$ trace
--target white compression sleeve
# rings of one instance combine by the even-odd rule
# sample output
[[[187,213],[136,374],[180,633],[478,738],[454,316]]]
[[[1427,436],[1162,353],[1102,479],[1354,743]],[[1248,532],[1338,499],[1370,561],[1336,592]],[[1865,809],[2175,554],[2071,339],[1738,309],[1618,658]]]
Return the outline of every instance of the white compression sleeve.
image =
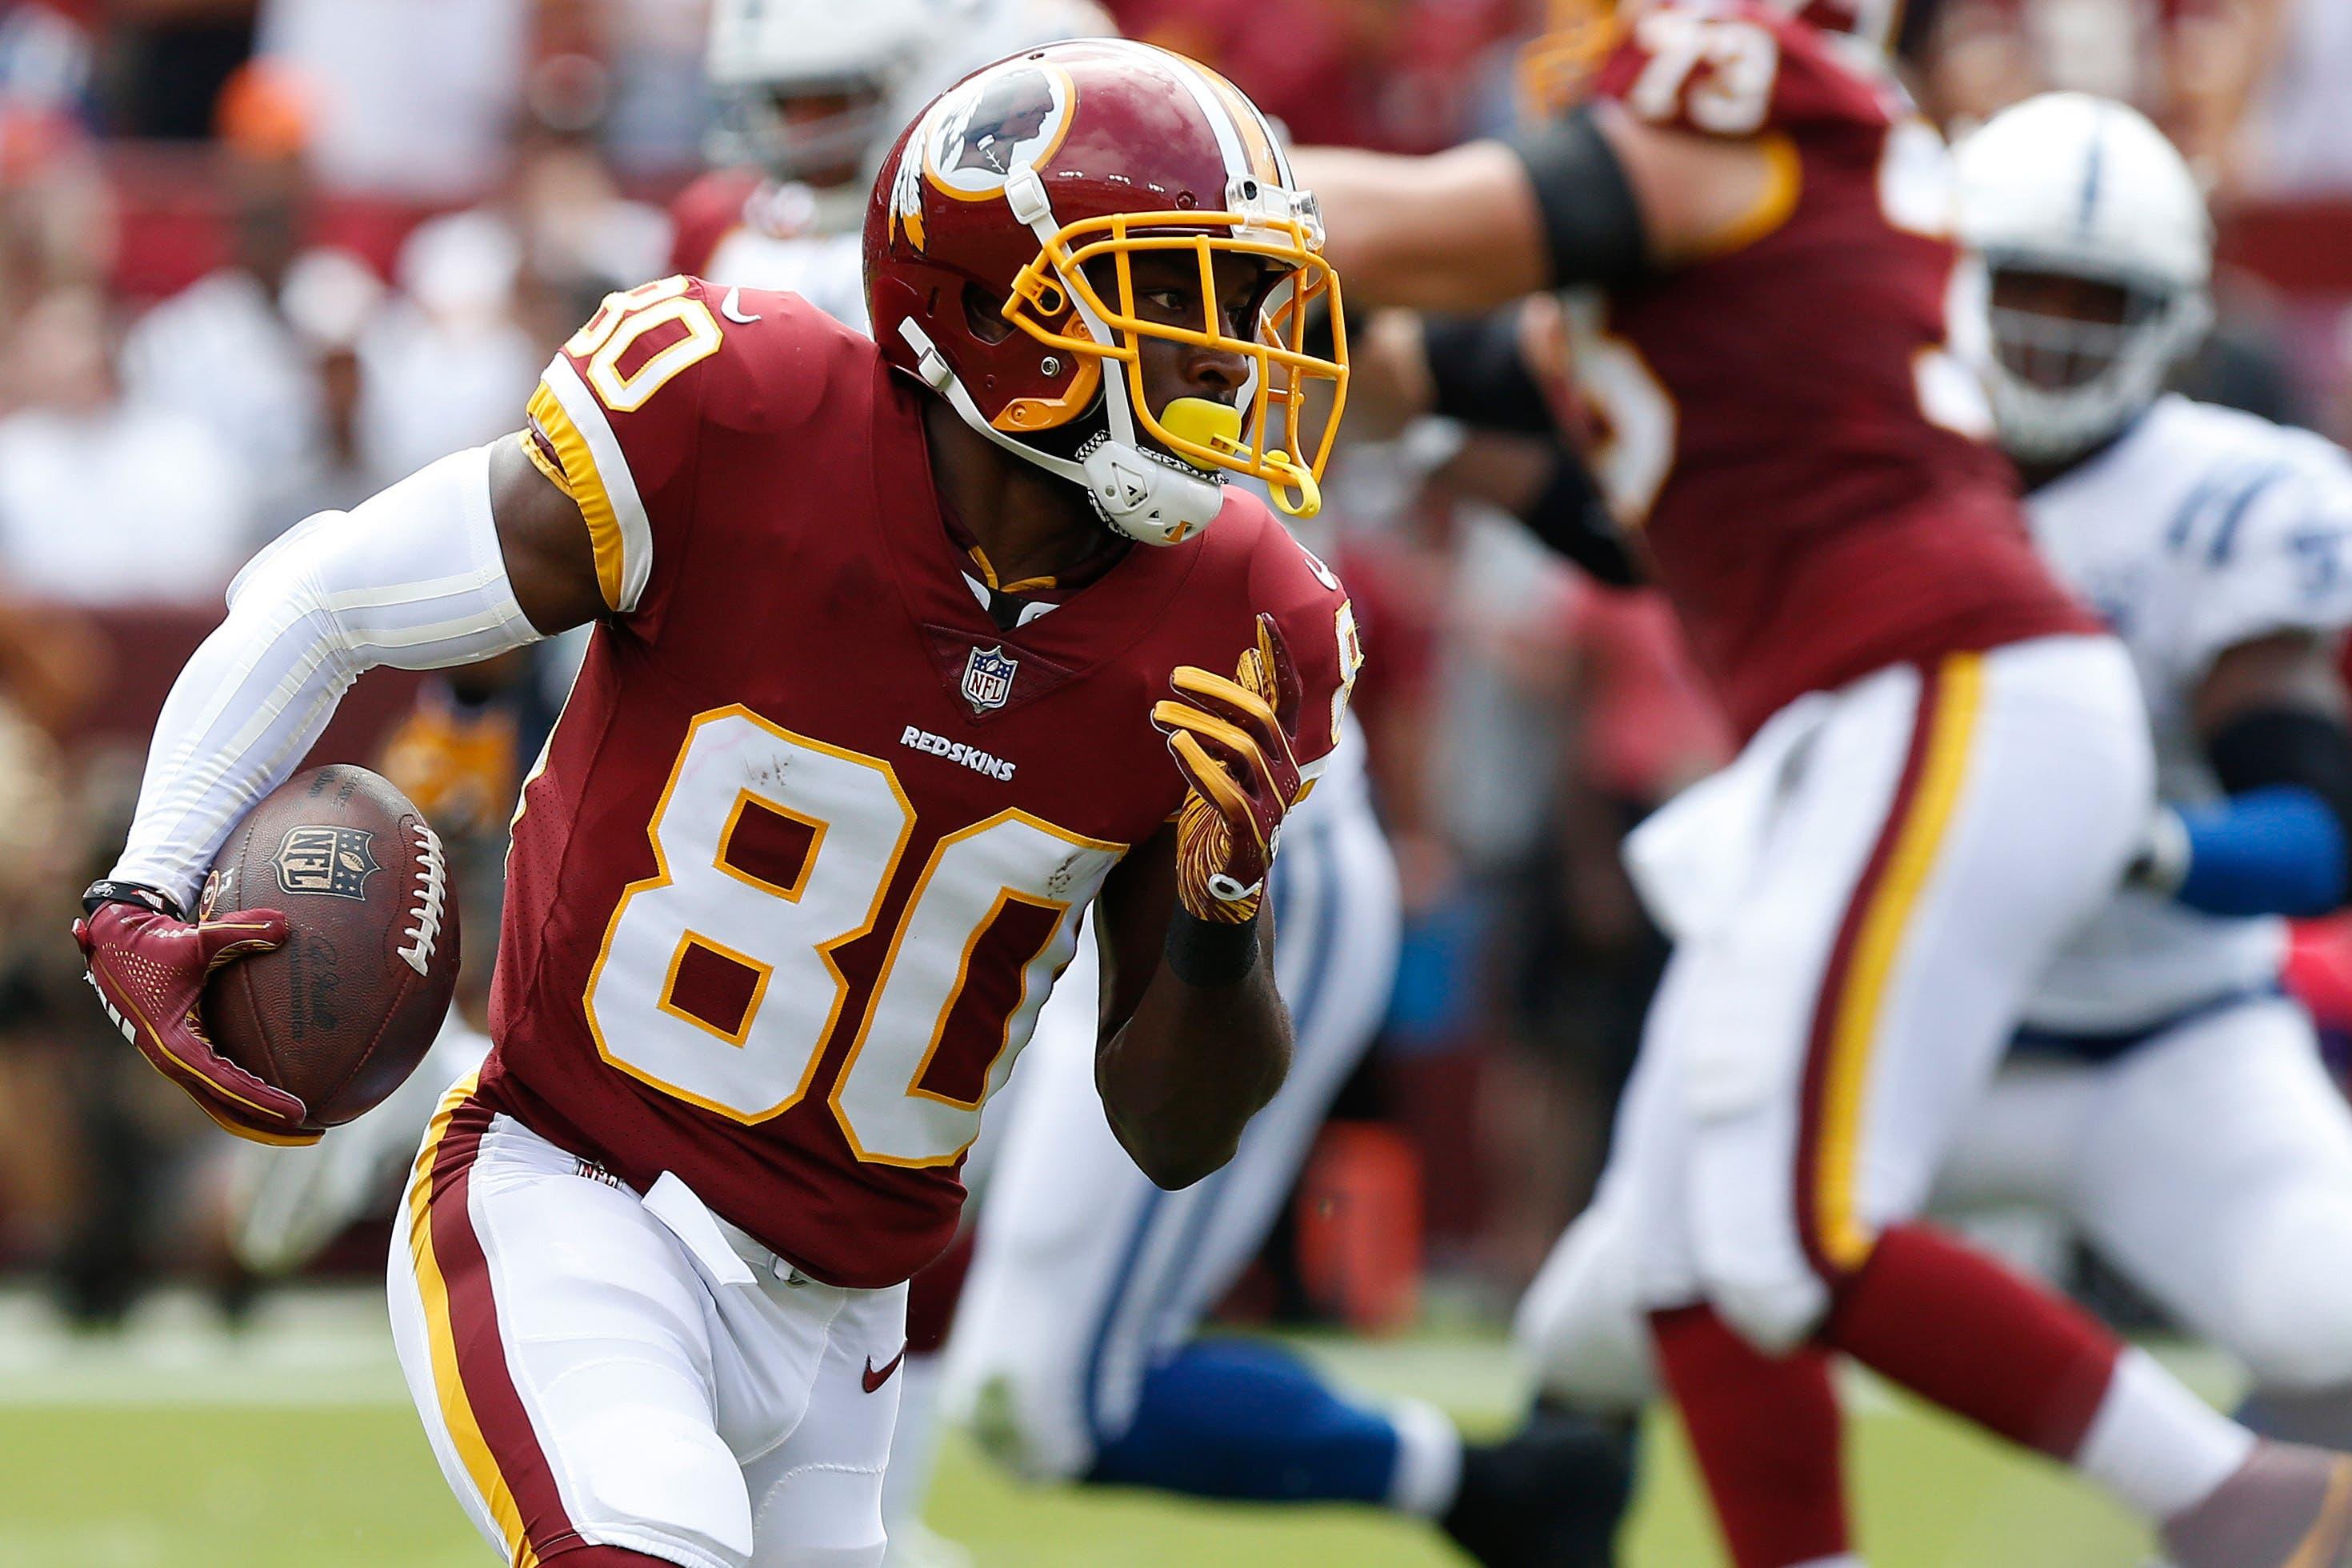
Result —
[[[271,544],[245,567],[228,590],[229,616],[194,655],[176,680],[157,723],[129,843],[110,876],[163,889],[190,910],[210,861],[238,820],[295,771],[357,675],[378,664],[419,670],[476,661],[539,639],[513,595],[498,540],[489,501],[488,447],[443,458],[347,512],[318,513]]]

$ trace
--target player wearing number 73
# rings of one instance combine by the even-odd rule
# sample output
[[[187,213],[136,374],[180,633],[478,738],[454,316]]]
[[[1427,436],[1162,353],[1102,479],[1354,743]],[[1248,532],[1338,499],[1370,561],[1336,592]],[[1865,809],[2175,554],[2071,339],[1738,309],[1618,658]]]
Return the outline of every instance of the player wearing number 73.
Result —
[[[550,365],[520,435],[436,465],[356,509],[311,520],[250,565],[165,710],[129,850],[94,898],[86,942],[101,981],[200,962],[175,915],[233,819],[294,765],[346,683],[371,664],[446,665],[594,621],[586,664],[523,798],[514,832],[487,1066],[446,1097],[420,1155],[391,1261],[392,1313],[403,1362],[444,1473],[483,1534],[514,1563],[850,1565],[881,1561],[880,1481],[895,1413],[906,1279],[948,1242],[962,1196],[958,1167],[1094,905],[1104,938],[1098,1088],[1118,1139],[1155,1181],[1182,1186],[1218,1167],[1286,1071],[1289,1038],[1257,907],[1283,818],[1328,756],[1360,655],[1338,581],[1221,473],[1264,477],[1286,505],[1311,510],[1325,439],[1301,440],[1345,386],[1345,353],[1305,350],[1305,306],[1334,289],[1315,214],[1255,109],[1223,79],[1156,48],[1096,40],[1049,47],[982,70],[928,109],[887,160],[865,236],[871,343],[793,298],[669,279],[610,299]],[[219,1094],[206,1109],[247,1131],[283,1136],[301,1110]],[[208,1079],[205,1042],[184,1029],[151,1044]]]
[[[1297,164],[1323,199],[1333,256],[1360,302],[1471,312],[1559,288],[1572,388],[1547,388],[1507,316],[1467,326],[1394,321],[1370,334],[1380,383],[1473,421],[1562,419],[1582,437],[1619,533],[1633,535],[1748,745],[1739,762],[1646,825],[1629,850],[1643,891],[1676,940],[1613,1142],[1606,1189],[1638,1215],[1639,1304],[1739,1568],[1856,1563],[1844,1510],[1832,1358],[1845,1354],[2007,1437],[2073,1464],[2157,1524],[2183,1568],[2346,1562],[2352,1468],[2314,1451],[2263,1447],[2069,1307],[1916,1220],[1932,1178],[2050,960],[2121,881],[2156,821],[2148,742],[2128,658],[2034,559],[1972,364],[1984,334],[1980,272],[1954,241],[1955,192],[1944,145],[1906,99],[1883,51],[1894,0],[1641,0],[1611,14],[1588,3],[1541,53],[1570,96],[1518,135],[1418,160],[1304,151]],[[2087,224],[2103,165],[2095,154],[2080,205]]]

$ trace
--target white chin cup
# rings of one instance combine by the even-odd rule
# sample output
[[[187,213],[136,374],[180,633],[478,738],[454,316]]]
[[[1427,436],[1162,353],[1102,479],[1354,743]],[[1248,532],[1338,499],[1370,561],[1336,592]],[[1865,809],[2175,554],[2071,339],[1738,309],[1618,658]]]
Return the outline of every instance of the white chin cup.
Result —
[[[1142,543],[1158,546],[1174,545],[1210,524],[1223,509],[1224,500],[1222,481],[1125,442],[1103,437],[1087,445],[1078,457],[1089,495],[1104,522],[1119,534]]]
[[[917,374],[949,402],[968,427],[1005,451],[1085,489],[1105,524],[1125,537],[1154,546],[1173,545],[1205,527],[1217,517],[1223,505],[1223,480],[1127,441],[1098,435],[1082,449],[1076,461],[1050,455],[992,426],[962,383],[922,328],[911,319],[900,322],[900,335],[918,355]],[[1115,416],[1119,424],[1127,424],[1123,395],[1116,394]]]

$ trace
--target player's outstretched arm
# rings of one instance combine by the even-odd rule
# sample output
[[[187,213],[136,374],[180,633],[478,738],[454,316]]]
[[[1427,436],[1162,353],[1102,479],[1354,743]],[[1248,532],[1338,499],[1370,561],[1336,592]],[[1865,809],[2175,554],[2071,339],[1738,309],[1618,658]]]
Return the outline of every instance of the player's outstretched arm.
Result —
[[[1129,854],[1107,884],[1097,905],[1103,973],[1103,1020],[1096,1078],[1112,1129],[1137,1164],[1160,1187],[1189,1186],[1230,1161],[1248,1120],[1273,1096],[1288,1072],[1291,1024],[1273,983],[1271,925],[1263,913],[1263,896],[1283,817],[1303,793],[1294,749],[1301,704],[1301,683],[1271,616],[1260,616],[1257,647],[1244,658],[1239,681],[1187,666],[1171,676],[1177,700],[1158,702],[1152,713],[1190,789],[1173,826]]]
[[[296,770],[352,680],[374,665],[428,669],[479,660],[583,620],[601,605],[587,531],[575,506],[533,468],[512,439],[442,459],[352,510],[310,518],[254,558],[230,586],[228,616],[181,671],[156,725],[130,841],[111,874],[85,893],[85,918],[74,926],[93,986],[125,1037],[226,1128],[261,1142],[310,1142],[300,1101],[245,1072],[213,1050],[196,1005],[212,969],[283,942],[288,923],[276,910],[218,912],[190,924],[205,870],[236,822]]]
[[[1762,137],[1722,138],[1640,121],[1612,102],[1590,105],[1504,141],[1479,141],[1429,156],[1401,156],[1339,149],[1301,148],[1292,157],[1297,178],[1318,197],[1327,233],[1325,251],[1355,303],[1467,313],[1485,310],[1537,291],[1585,284],[1614,285],[1717,253],[1755,231],[1759,216],[1788,196],[1788,150]]]

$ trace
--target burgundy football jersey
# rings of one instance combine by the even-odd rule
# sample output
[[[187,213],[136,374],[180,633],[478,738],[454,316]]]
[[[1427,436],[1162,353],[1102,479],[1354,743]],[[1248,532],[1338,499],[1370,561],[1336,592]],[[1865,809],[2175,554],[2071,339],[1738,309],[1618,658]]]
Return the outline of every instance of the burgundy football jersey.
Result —
[[[1706,135],[1762,138],[1779,170],[1775,189],[1729,249],[1612,294],[1570,297],[1578,387],[1601,428],[1593,465],[1622,524],[1641,529],[1699,661],[1745,732],[1801,692],[1835,686],[1880,666],[2094,626],[2032,553],[1967,345],[1981,337],[1981,272],[1964,264],[1952,235],[1953,198],[1947,152],[1871,51],[1751,0],[1666,0],[1643,13],[1597,76],[1596,90],[1640,119]]]
[[[524,439],[587,518],[607,604],[577,683],[523,798],[514,830],[484,1092],[545,1135],[641,1188],[672,1171],[721,1215],[822,1280],[865,1288],[904,1280],[950,1239],[961,1197],[960,1161],[1076,943],[1080,912],[1127,848],[1155,835],[1181,805],[1184,784],[1148,715],[1180,663],[1232,672],[1265,611],[1277,616],[1307,692],[1301,757],[1311,773],[1328,752],[1358,660],[1352,616],[1338,582],[1251,498],[1234,493],[1213,528],[1172,549],[1132,548],[1101,576],[1012,632],[992,624],[945,528],[929,469],[921,389],[890,373],[874,346],[790,294],[729,291],[674,278],[613,298],[549,367]]]

